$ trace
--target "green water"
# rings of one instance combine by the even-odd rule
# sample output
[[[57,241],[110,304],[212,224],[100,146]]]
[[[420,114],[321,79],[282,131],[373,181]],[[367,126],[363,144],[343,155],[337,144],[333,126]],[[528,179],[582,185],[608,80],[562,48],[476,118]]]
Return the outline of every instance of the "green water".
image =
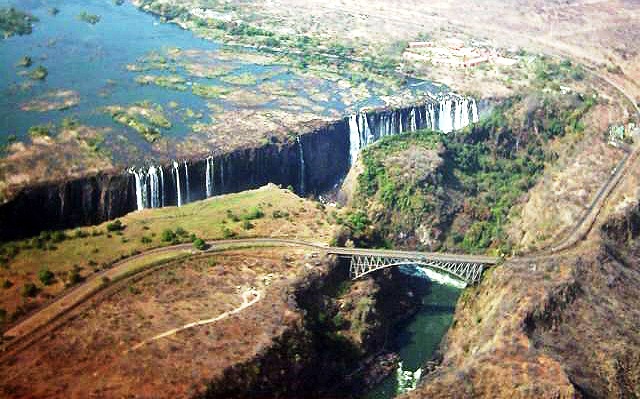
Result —
[[[400,355],[403,365],[403,369],[414,371],[419,369],[427,361],[431,359],[452,322],[456,303],[462,291],[460,288],[435,281],[428,281],[425,276],[425,284],[430,284],[430,289],[422,299],[422,306],[416,316],[398,332],[390,349],[394,350]],[[366,399],[383,399],[392,398],[398,395],[398,384],[397,377],[395,372],[365,396]]]

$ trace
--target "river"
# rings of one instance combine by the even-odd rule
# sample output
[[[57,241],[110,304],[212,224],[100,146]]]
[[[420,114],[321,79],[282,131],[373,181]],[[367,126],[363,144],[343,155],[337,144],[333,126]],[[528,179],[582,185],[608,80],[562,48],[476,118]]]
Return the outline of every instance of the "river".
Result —
[[[422,306],[414,318],[400,328],[393,340],[390,349],[398,353],[401,359],[404,378],[396,373],[392,374],[365,396],[366,399],[386,399],[396,397],[417,381],[410,381],[409,372],[417,377],[424,363],[432,358],[452,322],[456,304],[461,292],[461,285],[448,277],[434,274],[434,272],[427,271],[432,278],[422,275],[426,284],[430,285],[429,289],[422,298]],[[420,275],[419,269],[403,269],[413,275]]]

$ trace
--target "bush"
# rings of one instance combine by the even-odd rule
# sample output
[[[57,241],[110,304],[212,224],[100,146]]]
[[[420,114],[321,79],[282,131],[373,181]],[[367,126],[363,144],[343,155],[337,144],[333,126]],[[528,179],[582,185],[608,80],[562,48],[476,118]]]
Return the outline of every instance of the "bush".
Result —
[[[30,282],[29,283],[25,283],[21,290],[21,295],[24,297],[34,297],[38,294],[39,290],[35,284]]]
[[[249,220],[245,220],[242,225],[242,228],[246,230],[249,230],[253,228],[254,226]]]
[[[177,227],[175,231],[175,234],[178,236],[183,237],[187,237],[189,234],[186,230],[181,227]]]
[[[202,239],[201,238],[197,238],[193,243],[194,247],[199,250],[205,250],[207,247],[206,242]]]
[[[8,289],[12,287],[13,285],[13,283],[9,280],[7,279],[3,282],[2,287],[4,289]]]
[[[175,233],[170,229],[165,229],[161,234],[161,240],[164,242],[171,242],[175,241],[177,237]]]
[[[76,265],[74,265],[74,267],[67,274],[67,281],[66,286],[71,286],[80,283],[83,279],[80,274],[80,267]]]
[[[152,239],[150,237],[144,236],[140,238],[140,240],[142,244],[148,244],[152,242]]]
[[[225,227],[222,232],[223,238],[228,239],[228,238],[232,238],[236,236],[236,233],[228,228],[226,227]]]
[[[258,219],[264,217],[264,213],[261,208],[256,207],[252,207],[249,211],[248,213],[243,216],[243,220],[247,220],[246,221]]]
[[[125,227],[124,226],[120,220],[116,220],[113,222],[108,223],[106,227],[108,232],[115,232],[124,230]]]
[[[48,268],[44,267],[38,272],[38,277],[42,284],[46,286],[47,286],[51,285],[54,281],[55,276],[54,275]]]
[[[56,231],[51,234],[51,239],[54,243],[58,243],[62,242],[68,238],[64,232],[62,231]]]

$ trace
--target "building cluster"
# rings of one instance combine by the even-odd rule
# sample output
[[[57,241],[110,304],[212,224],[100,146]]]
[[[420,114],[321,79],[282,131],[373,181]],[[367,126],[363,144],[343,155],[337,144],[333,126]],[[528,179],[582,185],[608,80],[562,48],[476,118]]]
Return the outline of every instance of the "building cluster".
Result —
[[[435,65],[446,65],[456,67],[472,67],[487,63],[503,66],[511,66],[518,62],[516,59],[505,57],[495,49],[486,46],[474,45],[465,45],[464,41],[457,39],[449,39],[441,43],[437,43],[430,41],[422,41],[410,42],[403,55],[404,58],[411,61],[424,62],[429,62]]]

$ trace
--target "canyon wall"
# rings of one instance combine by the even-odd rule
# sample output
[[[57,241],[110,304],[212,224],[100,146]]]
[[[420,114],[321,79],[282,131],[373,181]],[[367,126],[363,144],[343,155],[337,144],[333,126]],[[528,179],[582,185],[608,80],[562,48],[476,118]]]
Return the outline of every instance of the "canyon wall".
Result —
[[[201,158],[177,160],[167,164],[155,164],[114,173],[103,173],[72,180],[25,187],[10,200],[0,206],[0,240],[4,241],[31,236],[45,230],[56,230],[91,225],[119,217],[136,210],[169,206],[178,206],[217,195],[252,189],[271,183],[292,187],[300,195],[323,193],[335,186],[346,174],[361,148],[385,136],[427,128],[437,129],[446,132],[463,128],[478,120],[478,111],[474,100],[449,94],[441,99],[399,109],[386,109],[361,112],[340,120],[320,125],[282,143],[268,143],[259,147],[237,149],[229,153]]]

